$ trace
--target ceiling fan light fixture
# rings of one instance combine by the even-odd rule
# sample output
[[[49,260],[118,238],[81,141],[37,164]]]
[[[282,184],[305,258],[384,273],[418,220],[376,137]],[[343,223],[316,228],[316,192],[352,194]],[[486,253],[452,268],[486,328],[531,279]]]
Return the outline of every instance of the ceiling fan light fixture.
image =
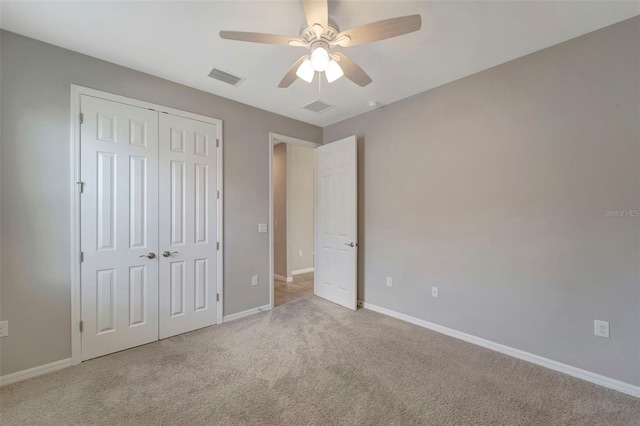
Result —
[[[323,47],[317,47],[312,52],[310,61],[312,66],[315,71],[322,72],[326,70],[329,64],[330,58],[327,50]]]
[[[328,82],[331,83],[344,75],[344,72],[338,63],[332,59],[330,60],[325,72],[326,77]]]
[[[306,58],[298,68],[296,75],[301,79],[309,83],[312,82],[315,75],[315,71],[312,65],[312,61]]]

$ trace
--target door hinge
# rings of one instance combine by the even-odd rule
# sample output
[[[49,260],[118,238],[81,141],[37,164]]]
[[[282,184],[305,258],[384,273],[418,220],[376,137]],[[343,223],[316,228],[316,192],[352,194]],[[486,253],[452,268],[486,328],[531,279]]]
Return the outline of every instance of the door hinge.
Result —
[[[219,302],[220,298],[220,296],[218,292],[216,296],[216,301]]]
[[[84,118],[83,113],[80,113],[79,116],[80,124],[83,124],[84,120]]]
[[[216,139],[216,147],[219,147],[219,139]]]
[[[220,243],[218,242],[217,241],[216,246],[217,250],[220,250]]]
[[[80,252],[80,262],[83,262],[84,260],[84,256],[83,252]]]
[[[82,332],[83,332],[83,321],[80,321],[79,324],[79,331]]]
[[[221,191],[217,190],[217,199],[221,198],[220,197],[220,192]]]
[[[84,186],[84,182],[80,181],[76,182],[76,183],[79,187],[79,193],[83,193]]]

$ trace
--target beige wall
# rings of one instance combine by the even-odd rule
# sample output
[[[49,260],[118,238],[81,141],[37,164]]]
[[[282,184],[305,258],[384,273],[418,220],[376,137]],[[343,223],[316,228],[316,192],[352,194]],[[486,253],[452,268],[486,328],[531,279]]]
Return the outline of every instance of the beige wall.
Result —
[[[70,84],[76,84],[221,119],[224,126],[224,315],[269,304],[269,234],[257,234],[257,224],[269,222],[269,131],[313,141],[321,141],[323,129],[113,64],[3,31],[1,35],[0,56],[2,141],[1,176],[1,232],[2,270],[0,274],[1,319],[10,321],[10,336],[1,339],[0,358],[0,375],[6,374],[66,358],[70,356],[70,102]],[[251,287],[251,275],[261,276],[260,286]],[[221,83],[211,81],[212,88]]]
[[[314,266],[314,259],[313,255],[314,247],[314,150],[310,148],[287,144],[287,205],[288,212],[287,216],[288,250],[288,266],[289,276],[295,271],[307,269]],[[299,255],[302,250],[302,256]]]
[[[370,303],[640,386],[640,217],[606,217],[605,210],[640,209],[640,18],[634,18],[323,129],[325,143],[356,134],[359,142],[359,298]],[[611,339],[593,336],[593,319],[610,321]],[[439,299],[430,296],[432,286],[439,286]],[[385,276],[393,277],[393,287],[385,286]]]
[[[283,143],[274,146],[273,161],[273,197],[274,219],[274,273],[283,277],[289,277],[287,265],[287,171],[287,145]]]

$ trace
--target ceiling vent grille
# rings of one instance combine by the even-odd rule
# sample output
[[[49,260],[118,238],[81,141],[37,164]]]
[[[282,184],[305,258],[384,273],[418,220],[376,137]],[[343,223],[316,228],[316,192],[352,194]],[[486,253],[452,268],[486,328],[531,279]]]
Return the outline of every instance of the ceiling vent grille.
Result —
[[[237,86],[243,82],[245,78],[230,73],[216,68],[215,68],[209,73],[209,77],[234,86]]]
[[[303,106],[303,108],[316,113],[320,113],[324,112],[333,108],[334,106],[323,102],[319,100],[316,100],[307,105]]]

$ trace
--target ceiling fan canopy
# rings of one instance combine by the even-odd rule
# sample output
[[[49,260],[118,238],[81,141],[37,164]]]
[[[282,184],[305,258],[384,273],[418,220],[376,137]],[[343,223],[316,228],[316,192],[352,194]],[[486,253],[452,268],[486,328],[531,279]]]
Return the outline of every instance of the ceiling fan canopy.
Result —
[[[267,44],[309,48],[309,53],[299,58],[289,69],[277,87],[287,88],[298,78],[308,82],[312,81],[316,72],[324,72],[329,84],[343,75],[363,88],[372,82],[371,77],[357,64],[342,53],[331,51],[336,47],[350,47],[395,37],[420,30],[421,26],[421,18],[420,14],[391,18],[366,24],[344,31],[340,32],[329,23],[328,10],[328,0],[302,0],[307,26],[298,37],[249,32],[233,31],[220,31],[220,37],[224,39]]]

